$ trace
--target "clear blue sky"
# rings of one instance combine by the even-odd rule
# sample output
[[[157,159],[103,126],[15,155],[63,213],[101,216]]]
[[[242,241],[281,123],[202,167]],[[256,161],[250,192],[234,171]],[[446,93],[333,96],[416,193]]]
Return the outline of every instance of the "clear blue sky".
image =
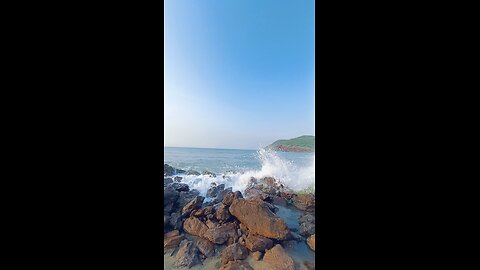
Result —
[[[164,57],[165,135],[164,146],[252,149],[265,146],[278,139],[287,139],[303,135],[315,135],[314,117],[315,55],[315,39],[314,0],[165,0]]]

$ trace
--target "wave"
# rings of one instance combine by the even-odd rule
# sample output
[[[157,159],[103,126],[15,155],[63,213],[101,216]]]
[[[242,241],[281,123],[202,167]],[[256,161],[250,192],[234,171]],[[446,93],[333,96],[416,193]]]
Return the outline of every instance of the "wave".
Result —
[[[259,149],[256,154],[256,158],[261,162],[261,170],[249,170],[242,172],[229,172],[212,177],[207,175],[188,175],[178,174],[183,178],[181,182],[188,184],[191,189],[197,189],[204,198],[213,181],[217,184],[225,184],[226,188],[232,187],[232,191],[240,190],[243,194],[251,177],[259,179],[266,177],[274,177],[277,181],[293,190],[298,191],[310,188],[314,188],[315,184],[315,155],[304,165],[295,164],[291,161],[281,157],[275,152],[271,150]]]

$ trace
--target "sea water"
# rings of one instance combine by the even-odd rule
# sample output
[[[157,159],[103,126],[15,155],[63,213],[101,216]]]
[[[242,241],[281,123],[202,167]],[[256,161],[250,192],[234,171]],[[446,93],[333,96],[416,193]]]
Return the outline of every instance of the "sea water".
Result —
[[[202,175],[198,176],[192,175],[178,174],[183,177],[182,182],[189,184],[191,189],[197,189],[203,197],[213,181],[218,184],[225,184],[226,188],[231,187],[234,191],[238,190],[243,192],[247,185],[251,177],[260,178],[269,176],[274,178],[281,183],[294,190],[298,191],[315,187],[315,153],[281,152],[277,152],[263,149],[255,150],[221,149],[199,148],[164,147],[164,163],[168,164],[178,169],[189,170],[195,170],[201,173],[207,171],[214,173],[217,176]]]

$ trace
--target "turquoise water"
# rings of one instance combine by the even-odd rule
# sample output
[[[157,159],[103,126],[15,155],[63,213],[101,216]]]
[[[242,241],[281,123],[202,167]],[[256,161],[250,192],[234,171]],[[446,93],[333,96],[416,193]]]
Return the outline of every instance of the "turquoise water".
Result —
[[[190,188],[198,189],[203,197],[212,182],[219,184],[223,183],[227,187],[232,187],[234,191],[239,190],[243,192],[250,178],[254,177],[258,179],[269,176],[274,178],[285,185],[295,190],[301,190],[314,187],[315,183],[315,153],[277,152],[263,150],[265,149],[254,150],[216,149],[200,148],[164,147],[164,163],[168,164],[176,168],[186,170],[192,169],[201,173],[206,170],[215,173],[217,177],[211,177],[204,175],[197,176],[191,175],[190,176],[182,175],[182,182],[189,184]]]

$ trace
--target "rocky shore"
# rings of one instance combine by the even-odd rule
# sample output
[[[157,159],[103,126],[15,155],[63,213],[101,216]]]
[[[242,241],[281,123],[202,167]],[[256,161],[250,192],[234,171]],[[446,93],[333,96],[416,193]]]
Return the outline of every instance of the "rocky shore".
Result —
[[[314,269],[314,262],[294,260],[288,252],[288,247],[299,243],[306,244],[314,253],[315,249],[315,194],[297,194],[270,177],[259,179],[251,178],[248,185],[243,194],[239,191],[235,191],[222,184],[211,183],[205,198],[196,190],[181,182],[182,178],[174,175],[181,173],[198,175],[198,172],[181,170],[164,163],[164,246],[165,254],[174,257],[172,268],[189,268],[203,264],[209,258],[219,258],[214,269],[232,270],[237,269],[257,269],[253,262],[261,262],[264,269]],[[279,209],[291,209],[298,213],[297,226],[291,226],[292,220],[286,220],[279,215]],[[210,172],[203,172],[204,176]]]

